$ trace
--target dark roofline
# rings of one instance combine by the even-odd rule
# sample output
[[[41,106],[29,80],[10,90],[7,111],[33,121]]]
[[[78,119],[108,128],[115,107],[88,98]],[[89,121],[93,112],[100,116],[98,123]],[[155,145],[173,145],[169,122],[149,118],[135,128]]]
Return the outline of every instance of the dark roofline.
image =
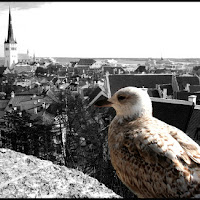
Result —
[[[157,102],[161,102],[173,104],[177,104],[188,105],[193,105],[193,102],[183,100],[173,99],[167,99],[152,97],[150,97],[151,101]]]

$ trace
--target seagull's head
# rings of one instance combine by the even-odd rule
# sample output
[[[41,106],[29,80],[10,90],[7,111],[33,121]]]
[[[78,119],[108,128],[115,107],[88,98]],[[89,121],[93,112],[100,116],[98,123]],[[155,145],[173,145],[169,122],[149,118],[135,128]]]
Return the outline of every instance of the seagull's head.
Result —
[[[106,100],[101,100],[96,102],[94,106],[101,107],[112,107],[116,110],[116,114],[118,117],[136,119],[145,115],[152,115],[152,105],[151,100],[147,92],[147,91],[144,90],[140,88],[132,87],[126,87],[119,90],[110,98]]]

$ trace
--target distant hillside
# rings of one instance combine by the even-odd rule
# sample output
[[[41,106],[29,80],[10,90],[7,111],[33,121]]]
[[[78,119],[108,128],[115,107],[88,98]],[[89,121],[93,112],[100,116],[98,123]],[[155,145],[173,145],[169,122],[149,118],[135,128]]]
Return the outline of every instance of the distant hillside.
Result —
[[[91,58],[97,61],[100,60],[114,59],[118,61],[119,63],[123,63],[130,64],[135,61],[144,61],[145,59],[145,61],[148,59],[144,58]],[[79,61],[81,59],[86,59],[84,58],[71,58],[65,57],[67,58],[59,57],[53,57],[56,61],[61,63],[62,64],[69,63],[71,61]]]
[[[93,58],[91,59],[98,60],[114,59],[116,60],[120,63],[132,64],[132,62],[137,61],[146,61],[150,58]],[[164,58],[165,59],[163,60],[168,59],[172,61],[179,62],[194,62],[196,61],[200,63],[200,58]],[[62,57],[54,57],[54,59],[55,59],[62,64],[67,63],[69,63],[71,61],[80,61],[78,60],[82,58],[78,58]],[[159,60],[162,58],[153,58],[151,59]]]

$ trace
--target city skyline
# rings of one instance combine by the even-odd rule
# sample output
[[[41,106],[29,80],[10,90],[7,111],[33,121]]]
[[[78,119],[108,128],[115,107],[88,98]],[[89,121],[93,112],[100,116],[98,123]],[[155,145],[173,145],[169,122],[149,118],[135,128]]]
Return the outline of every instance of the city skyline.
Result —
[[[146,58],[150,57],[157,58],[161,57],[168,58],[200,58],[200,29],[199,24],[200,15],[199,10],[200,6],[200,2],[0,2],[0,57],[4,57],[4,42],[7,37],[9,6],[11,10],[13,29],[18,46],[18,53],[26,53],[28,49],[31,55],[35,54],[38,57],[86,57],[101,58],[105,57],[122,58]]]

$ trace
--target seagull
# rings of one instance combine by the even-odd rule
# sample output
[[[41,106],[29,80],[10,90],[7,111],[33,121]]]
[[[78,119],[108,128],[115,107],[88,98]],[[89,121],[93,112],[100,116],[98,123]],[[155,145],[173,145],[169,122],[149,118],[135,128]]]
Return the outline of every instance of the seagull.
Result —
[[[186,134],[181,130],[162,121],[152,116],[152,103],[147,91],[141,88],[133,87],[125,87],[117,91],[112,97],[105,100],[96,101],[95,106],[100,107],[112,107],[116,110],[116,115],[109,126],[108,133],[108,145],[111,162],[120,180],[139,198],[185,198],[200,197],[200,146]]]

